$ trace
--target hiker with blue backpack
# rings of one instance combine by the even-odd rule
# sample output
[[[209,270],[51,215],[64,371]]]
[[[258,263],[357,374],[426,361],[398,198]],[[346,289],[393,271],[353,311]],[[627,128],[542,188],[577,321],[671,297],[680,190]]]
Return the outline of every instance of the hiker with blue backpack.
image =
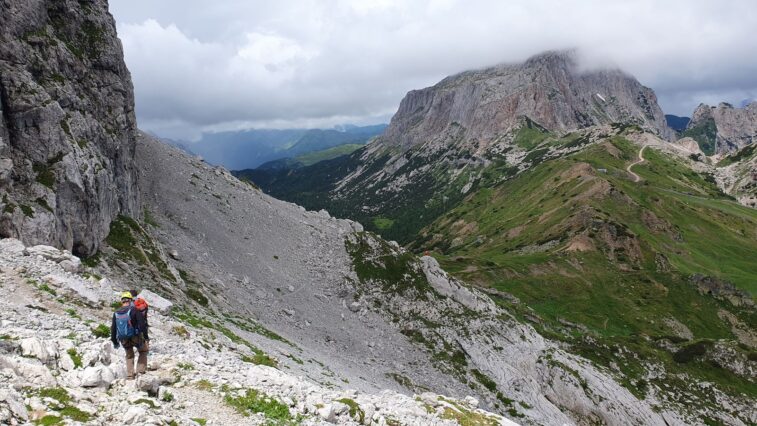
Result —
[[[126,353],[126,361],[127,379],[131,380],[135,378],[134,367],[134,359],[135,355],[134,350],[136,347],[138,353],[137,368],[137,374],[144,374],[147,366],[147,356],[149,349],[149,342],[148,327],[146,313],[135,306],[131,292],[128,291],[121,294],[121,300],[122,306],[114,312],[112,320],[111,331],[111,340],[115,349],[118,349],[119,345],[125,349]]]

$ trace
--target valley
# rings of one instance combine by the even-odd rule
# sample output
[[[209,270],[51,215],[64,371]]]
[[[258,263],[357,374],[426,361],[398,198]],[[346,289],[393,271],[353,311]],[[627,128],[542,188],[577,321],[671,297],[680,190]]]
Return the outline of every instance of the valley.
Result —
[[[546,51],[524,60],[462,72],[406,94],[388,125],[205,132],[197,144],[164,140],[138,128],[132,80],[107,2],[100,0],[0,1],[0,287],[4,293],[0,336],[0,424],[134,424],[195,426],[208,424],[351,425],[748,425],[757,423],[757,156],[755,103],[700,105],[688,119],[664,114],[654,91],[620,69],[584,67],[576,50]],[[123,352],[112,347],[108,322],[125,289],[137,289],[151,304],[150,366],[137,380],[127,380]]]

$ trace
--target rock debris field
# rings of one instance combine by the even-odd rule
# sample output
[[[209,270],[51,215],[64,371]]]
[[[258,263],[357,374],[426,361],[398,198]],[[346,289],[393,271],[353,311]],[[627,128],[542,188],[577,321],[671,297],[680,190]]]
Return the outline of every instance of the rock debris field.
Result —
[[[470,419],[480,424],[516,424],[501,417],[476,408],[478,402],[472,398],[457,400],[429,393],[412,397],[389,391],[367,394],[352,390],[330,390],[275,368],[243,361],[244,348],[216,330],[196,328],[165,315],[173,307],[171,302],[151,293],[146,294],[151,302],[150,322],[151,351],[147,373],[132,381],[126,381],[123,350],[113,350],[106,327],[110,320],[111,306],[120,289],[108,278],[80,275],[80,261],[69,253],[45,246],[27,247],[15,239],[0,239],[0,287],[4,296],[0,300],[0,415],[0,424],[91,424],[180,425],[331,424],[432,425],[457,424],[460,419]]]

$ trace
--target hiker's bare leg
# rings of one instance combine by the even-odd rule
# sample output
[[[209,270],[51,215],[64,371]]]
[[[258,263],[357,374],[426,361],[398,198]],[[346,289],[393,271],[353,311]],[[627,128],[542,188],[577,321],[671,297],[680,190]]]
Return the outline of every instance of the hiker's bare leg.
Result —
[[[149,342],[145,341],[142,346],[138,348],[137,373],[138,374],[143,374],[146,372],[147,362],[147,357],[149,349]]]
[[[130,380],[134,379],[134,358],[135,356],[133,347],[124,347],[126,354],[126,363],[127,379]]]

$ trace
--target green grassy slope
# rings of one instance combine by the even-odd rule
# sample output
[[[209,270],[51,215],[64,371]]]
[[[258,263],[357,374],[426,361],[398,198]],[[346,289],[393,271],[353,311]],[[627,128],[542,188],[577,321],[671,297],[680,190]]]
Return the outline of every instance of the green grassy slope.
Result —
[[[682,163],[649,147],[644,154],[647,161],[632,168],[643,180],[637,184],[624,169],[637,158],[639,147],[617,136],[572,155],[542,163],[519,176],[492,187],[481,188],[422,232],[411,247],[418,250],[432,250],[446,269],[466,281],[515,295],[530,308],[501,296],[497,299],[548,335],[569,342],[577,352],[618,371],[624,382],[641,397],[652,383],[645,374],[646,363],[662,363],[668,371],[687,374],[714,382],[731,394],[757,395],[755,382],[705,361],[707,351],[686,362],[674,361],[674,353],[692,344],[708,346],[711,339],[731,343],[745,357],[755,357],[754,347],[736,344],[731,324],[724,319],[726,312],[735,315],[747,328],[757,329],[757,316],[753,307],[738,306],[699,292],[689,277],[694,273],[732,282],[737,288],[757,295],[757,211],[741,206],[719,191],[710,176],[697,174]],[[693,335],[692,343],[677,336],[671,319],[686,325]],[[686,390],[685,384],[672,376],[655,379],[675,389]],[[622,347],[629,349],[632,356],[623,355]],[[740,299],[754,302],[753,295]]]
[[[336,158],[340,156],[349,154],[364,146],[363,144],[345,144],[323,150],[306,153],[298,156],[294,158],[295,161],[303,166],[307,166],[326,160]]]

